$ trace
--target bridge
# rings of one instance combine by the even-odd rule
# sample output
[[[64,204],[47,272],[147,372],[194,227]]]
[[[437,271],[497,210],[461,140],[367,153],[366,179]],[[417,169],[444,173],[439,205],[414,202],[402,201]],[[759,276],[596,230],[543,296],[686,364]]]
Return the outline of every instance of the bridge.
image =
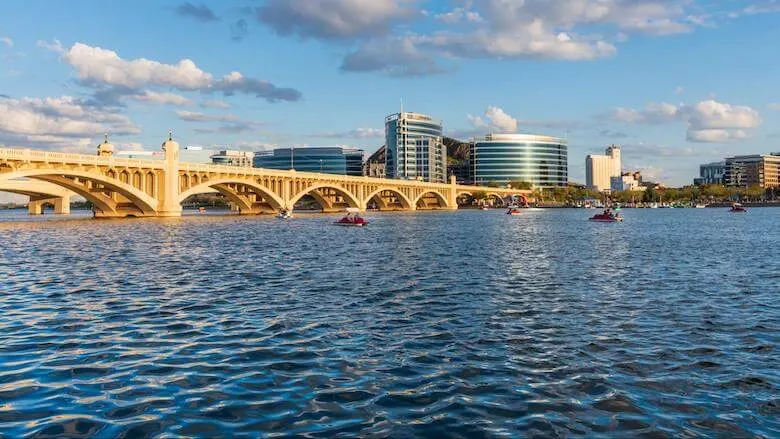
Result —
[[[98,147],[98,155],[78,154],[7,148],[0,149],[0,190],[31,195],[30,213],[38,213],[43,203],[51,202],[60,213],[67,213],[70,194],[80,195],[92,203],[96,217],[160,217],[181,216],[183,202],[192,195],[219,192],[242,214],[272,213],[292,209],[304,196],[310,196],[319,203],[324,212],[333,212],[349,207],[365,210],[371,207],[381,210],[458,209],[458,198],[472,196],[480,191],[501,202],[508,196],[526,196],[531,191],[512,189],[457,185],[453,176],[448,184],[315,173],[180,162],[180,145],[169,137],[162,145],[164,160],[121,158],[113,155],[113,146],[106,141]]]

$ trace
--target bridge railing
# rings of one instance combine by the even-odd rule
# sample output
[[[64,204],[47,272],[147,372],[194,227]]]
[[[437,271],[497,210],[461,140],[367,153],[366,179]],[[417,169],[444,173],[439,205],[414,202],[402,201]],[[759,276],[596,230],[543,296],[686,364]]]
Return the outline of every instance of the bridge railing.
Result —
[[[86,164],[98,166],[110,165],[132,167],[162,169],[165,164],[160,161],[123,158],[108,156],[102,156],[72,153],[54,152],[26,149],[0,148],[0,158],[19,160],[51,162],[64,162],[76,164]]]

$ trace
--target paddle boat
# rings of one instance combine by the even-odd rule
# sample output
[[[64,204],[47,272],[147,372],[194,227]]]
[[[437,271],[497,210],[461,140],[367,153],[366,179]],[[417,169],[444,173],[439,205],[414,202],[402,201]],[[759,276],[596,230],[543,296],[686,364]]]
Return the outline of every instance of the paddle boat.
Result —
[[[603,213],[595,215],[589,219],[589,221],[596,222],[607,222],[612,223],[619,222],[623,221],[623,217],[618,213],[613,213],[610,209],[606,209]]]
[[[514,215],[512,216],[521,215],[522,213],[519,207],[515,206],[511,206],[506,213],[509,215]]]
[[[345,216],[334,223],[336,225],[343,226],[358,227],[362,227],[369,224],[369,222],[360,216],[360,210],[356,208],[347,208],[346,211]]]
[[[283,210],[276,215],[276,218],[281,219],[288,219],[292,218],[292,214],[290,211],[286,210]]]
[[[729,211],[729,212],[734,213],[747,213],[747,209],[746,209],[739,203],[734,203]]]

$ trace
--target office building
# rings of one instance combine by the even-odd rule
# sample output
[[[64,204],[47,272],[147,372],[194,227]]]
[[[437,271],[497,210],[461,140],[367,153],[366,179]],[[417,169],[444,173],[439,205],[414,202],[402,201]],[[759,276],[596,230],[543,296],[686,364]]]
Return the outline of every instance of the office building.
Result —
[[[724,180],[726,185],[731,186],[742,187],[759,186],[763,188],[775,188],[780,187],[780,153],[773,153],[769,155],[747,155],[730,157],[725,159],[724,172]]]
[[[628,173],[624,173],[619,177],[611,177],[611,191],[643,191],[647,189],[646,187],[642,185],[642,178],[640,172]]]
[[[694,185],[725,184],[725,168],[726,164],[724,160],[719,162],[714,162],[700,165],[700,176],[694,179]]]
[[[419,180],[445,183],[447,178],[446,167],[447,162],[446,149],[442,141],[442,134],[443,130],[441,121],[434,119],[429,116],[416,113],[400,112],[387,117],[385,121],[386,147],[386,176],[389,178]]]
[[[367,159],[363,166],[363,175],[366,176],[376,178],[386,178],[386,147],[383,145]]]
[[[295,169],[295,171],[325,173],[343,175],[362,176],[363,150],[338,147],[305,147],[301,148],[280,148],[265,152],[257,153],[254,159],[254,166],[260,168],[278,169],[283,170]]]
[[[210,158],[213,164],[243,167],[253,167],[254,152],[250,152],[240,151],[222,150],[210,156]]]
[[[606,155],[588,155],[586,158],[586,186],[590,189],[600,191],[609,191],[611,188],[611,177],[621,177],[621,148],[615,145],[611,145],[606,150]]]
[[[532,183],[537,188],[568,186],[568,147],[566,139],[539,135],[521,134],[489,134],[482,139],[476,140],[472,143],[469,158],[473,183],[483,185],[492,182],[505,185],[512,181],[523,181]]]

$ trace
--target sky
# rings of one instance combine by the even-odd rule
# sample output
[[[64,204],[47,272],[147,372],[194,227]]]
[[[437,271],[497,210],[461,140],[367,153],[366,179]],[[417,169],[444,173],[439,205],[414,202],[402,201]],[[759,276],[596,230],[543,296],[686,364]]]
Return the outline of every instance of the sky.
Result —
[[[780,152],[780,25],[780,0],[251,0],[190,2],[150,0],[119,2],[26,0],[0,2],[0,146],[92,153],[106,132],[119,150],[159,150],[170,129],[179,144],[215,149],[266,150],[274,147],[342,145],[373,151],[384,143],[384,118],[402,108],[443,119],[446,134],[463,140],[493,132],[522,132],[566,137],[569,142],[569,179],[584,183],[585,156],[614,143],[623,146],[623,170],[641,170],[646,178],[674,186],[690,184],[700,165],[729,155]]]

